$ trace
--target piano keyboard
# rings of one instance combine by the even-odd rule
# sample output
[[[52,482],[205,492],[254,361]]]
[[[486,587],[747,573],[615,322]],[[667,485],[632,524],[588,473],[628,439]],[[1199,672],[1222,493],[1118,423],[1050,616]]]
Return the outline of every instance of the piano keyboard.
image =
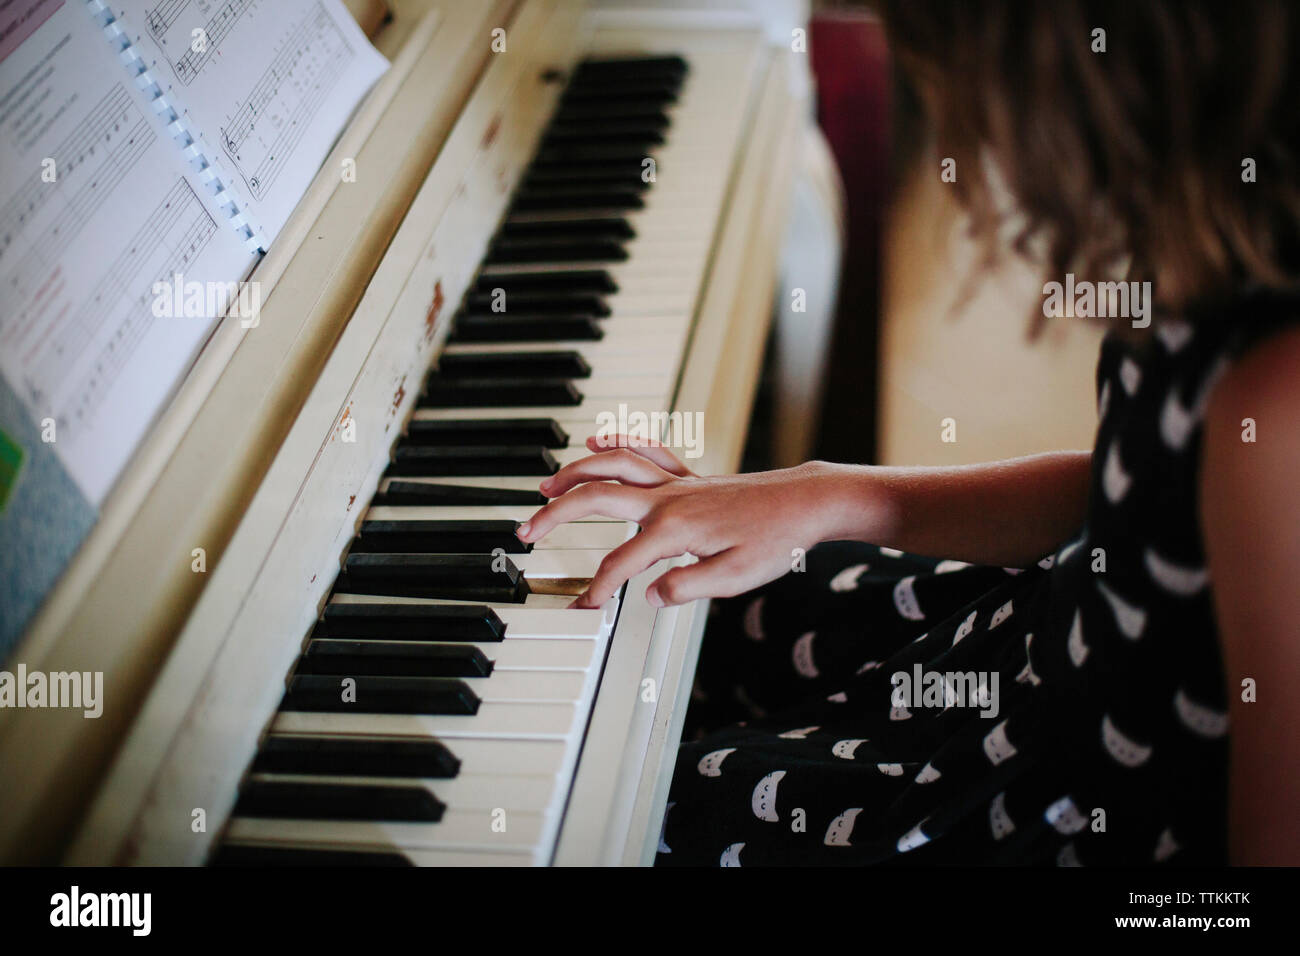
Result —
[[[704,127],[726,99],[726,58],[689,64],[679,55],[583,61],[576,69],[456,320],[334,584],[333,592],[293,671],[277,715],[253,760],[213,863],[540,864],[550,863],[619,606],[618,597],[596,610],[568,609],[605,556],[636,531],[631,523],[594,519],[560,528],[532,546],[519,542],[514,529],[544,501],[536,489],[539,479],[580,456],[602,410],[669,410],[729,173],[731,152],[702,149]]]

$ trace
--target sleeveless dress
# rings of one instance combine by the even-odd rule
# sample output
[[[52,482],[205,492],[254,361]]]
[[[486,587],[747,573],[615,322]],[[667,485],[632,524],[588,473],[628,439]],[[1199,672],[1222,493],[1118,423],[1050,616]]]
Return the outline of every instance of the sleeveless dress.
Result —
[[[833,542],[808,551],[806,569],[711,607],[685,736],[704,734],[680,746],[657,858],[657,865],[1140,864],[1218,865],[1226,862],[1227,695],[1241,683],[1223,672],[1197,511],[1202,416],[1214,382],[1238,353],[1296,318],[1295,302],[1255,294],[1200,322],[1157,317],[1149,341],[1137,348],[1110,333],[1102,344],[1096,376],[1099,416],[1084,529],[1053,553],[1025,569],[993,568],[927,558],[854,542]]]

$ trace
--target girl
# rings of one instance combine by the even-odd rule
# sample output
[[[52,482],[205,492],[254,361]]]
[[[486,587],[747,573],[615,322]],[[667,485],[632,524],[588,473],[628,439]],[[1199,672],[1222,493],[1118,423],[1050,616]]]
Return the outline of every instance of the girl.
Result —
[[[931,115],[940,155],[957,159],[959,195],[990,249],[1010,217],[1019,253],[1037,258],[1048,278],[1151,281],[1157,306],[1150,326],[1112,318],[1096,371],[1099,426],[1094,448],[958,468],[864,467],[813,462],[793,469],[735,476],[697,477],[665,448],[610,440],[540,485],[550,500],[520,532],[535,541],[561,523],[595,513],[639,522],[642,532],[608,556],[579,604],[597,607],[631,577],[665,557],[689,553],[701,560],[658,577],[645,596],[656,606],[722,596],[704,640],[694,710],[727,727],[681,747],[658,860],[663,864],[1084,863],[1300,863],[1300,493],[1300,171],[1299,11],[1280,1],[1225,5],[1211,0],[1072,0],[1037,5],[998,0],[970,4],[900,0],[883,4],[892,41]],[[1015,203],[1002,215],[978,169],[995,170]],[[806,572],[788,574],[799,549],[808,549]]]

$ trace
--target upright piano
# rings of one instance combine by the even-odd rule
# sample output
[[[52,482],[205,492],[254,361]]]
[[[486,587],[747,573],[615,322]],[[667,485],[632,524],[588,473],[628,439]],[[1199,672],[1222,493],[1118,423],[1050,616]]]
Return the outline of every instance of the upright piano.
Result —
[[[78,710],[0,712],[0,861],[87,864],[237,864],[600,865],[649,863],[655,853],[706,607],[652,608],[642,594],[663,564],[638,577],[602,609],[569,609],[605,553],[636,532],[630,523],[597,519],[564,526],[530,548],[513,531],[540,503],[539,478],[581,456],[604,411],[703,413],[701,473],[737,468],[769,323],[794,167],[809,113],[808,65],[789,25],[762,23],[740,2],[694,10],[547,0],[393,0],[372,36],[392,65],[354,116],[292,219],[255,270],[265,304],[255,329],[224,321],[104,506],[97,525],[41,608],[13,658],[32,668],[104,672],[104,715],[87,721]]]

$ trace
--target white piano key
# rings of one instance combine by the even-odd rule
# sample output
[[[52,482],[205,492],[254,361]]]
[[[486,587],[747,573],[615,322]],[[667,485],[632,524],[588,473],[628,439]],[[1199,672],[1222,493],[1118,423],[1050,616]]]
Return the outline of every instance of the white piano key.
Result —
[[[526,554],[510,556],[512,560],[528,579],[539,578],[560,578],[589,579],[594,576],[599,565],[608,552],[608,550],[576,549],[567,550],[536,551]]]
[[[466,683],[482,701],[576,701],[580,699],[587,683],[587,672],[579,670],[523,671],[517,670],[496,669],[487,677],[465,678]]]
[[[503,807],[544,812],[552,808],[558,783],[556,774],[476,774],[462,772],[451,778],[425,778],[269,773],[250,774],[250,780],[267,783],[312,783],[330,785],[419,786],[431,793],[449,808],[472,809]]]
[[[575,406],[525,406],[486,408],[417,409],[414,418],[423,420],[529,418],[553,418],[562,425],[571,421],[600,421],[602,415],[612,415],[617,420],[620,404],[626,406],[628,411],[640,410],[646,413],[668,411],[665,402],[651,397],[623,395],[603,398],[591,396]],[[446,477],[437,480],[449,483],[465,483],[465,479]]]
[[[587,669],[597,664],[597,651],[600,645],[593,639],[517,640],[509,638],[499,643],[479,643],[475,644],[494,665],[494,672],[504,670]]]
[[[612,599],[605,608],[589,609],[535,609],[512,604],[495,604],[491,602],[467,602],[361,594],[337,594],[332,597],[331,603],[365,604],[404,604],[437,603],[483,605],[491,607],[506,626],[505,639],[597,638],[607,636],[617,614],[617,599]]]
[[[547,814],[504,807],[488,809],[448,809],[439,823],[412,823],[273,819],[242,817],[231,819],[227,838],[236,842],[253,842],[263,845],[297,844],[318,847],[369,849],[401,848],[415,850],[433,850],[447,848],[471,848],[482,850],[526,851],[538,845],[547,827]],[[494,820],[504,819],[505,831],[493,827]],[[504,817],[492,811],[496,809],[504,810]]]
[[[515,602],[496,604],[492,602],[438,598],[411,597],[399,595],[382,595],[356,594],[339,591],[331,595],[330,603],[363,603],[363,598],[372,603],[377,602],[411,604],[458,605],[480,606],[485,605],[498,610],[504,609],[557,610],[567,609],[574,599],[569,595],[532,592],[527,595],[523,603]]]
[[[577,708],[570,702],[511,702],[485,701],[475,715],[412,715],[324,713],[287,711],[279,713],[272,724],[272,731],[278,733],[375,735],[405,738],[418,737],[435,737],[439,739],[478,738],[564,739],[574,732]]]

